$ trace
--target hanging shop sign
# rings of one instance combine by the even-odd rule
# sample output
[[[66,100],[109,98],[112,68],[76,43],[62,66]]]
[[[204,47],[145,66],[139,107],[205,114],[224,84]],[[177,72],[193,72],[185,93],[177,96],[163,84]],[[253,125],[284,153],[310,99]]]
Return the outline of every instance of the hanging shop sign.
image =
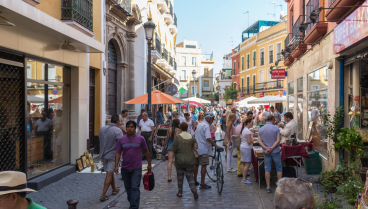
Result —
[[[368,1],[366,1],[352,13],[334,29],[334,54],[338,53],[368,36]]]
[[[285,79],[285,69],[274,69],[276,70],[272,70],[272,74],[271,78],[274,79]]]
[[[264,93],[262,92],[260,92],[259,95],[259,97],[264,97]]]

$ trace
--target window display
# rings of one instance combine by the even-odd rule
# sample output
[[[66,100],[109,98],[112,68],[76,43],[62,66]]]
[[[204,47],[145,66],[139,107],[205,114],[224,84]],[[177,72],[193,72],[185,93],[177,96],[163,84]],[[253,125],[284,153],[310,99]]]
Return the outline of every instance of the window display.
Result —
[[[288,85],[288,103],[287,105],[289,109],[289,111],[293,113],[294,103],[294,82],[290,82]]]
[[[69,70],[62,67],[27,59],[27,136],[27,177],[31,178],[58,167],[69,163],[69,109],[70,87],[68,86],[69,76]]]

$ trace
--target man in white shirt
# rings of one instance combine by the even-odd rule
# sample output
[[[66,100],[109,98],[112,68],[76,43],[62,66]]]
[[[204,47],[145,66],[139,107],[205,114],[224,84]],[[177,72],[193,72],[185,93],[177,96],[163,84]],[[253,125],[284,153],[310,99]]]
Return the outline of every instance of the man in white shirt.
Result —
[[[142,118],[140,122],[139,123],[139,127],[141,135],[145,138],[146,143],[150,154],[151,159],[152,158],[153,140],[153,136],[155,128],[154,126],[154,122],[150,119],[149,120],[148,115],[145,111],[143,114],[142,112]],[[142,150],[142,158],[145,158],[144,153]]]
[[[126,131],[126,124],[128,121],[128,110],[122,110],[122,112],[119,116],[119,127],[123,132],[124,134],[128,133]]]
[[[206,167],[209,163],[209,155],[212,155],[212,146],[215,146],[217,148],[221,148],[220,146],[216,145],[211,136],[210,128],[210,124],[212,124],[214,120],[214,114],[210,112],[209,112],[205,114],[205,121],[199,124],[196,130],[195,135],[196,140],[198,144],[198,148],[197,150],[199,154],[198,160],[197,158],[194,169],[194,179],[196,183],[197,181],[197,176],[199,165],[201,165],[201,178],[200,189],[209,189],[212,187],[210,186],[205,184],[206,168]]]
[[[297,124],[293,119],[293,114],[290,112],[288,112],[284,114],[284,118],[286,122],[287,122],[285,126],[283,124],[279,123],[281,138],[282,136],[281,143],[285,143],[286,140],[290,139],[291,135],[295,134],[296,136],[297,128]]]
[[[175,119],[179,119],[180,121],[180,123],[185,122],[185,118],[178,114],[179,113],[175,111],[175,112],[172,113],[173,119],[174,120]]]

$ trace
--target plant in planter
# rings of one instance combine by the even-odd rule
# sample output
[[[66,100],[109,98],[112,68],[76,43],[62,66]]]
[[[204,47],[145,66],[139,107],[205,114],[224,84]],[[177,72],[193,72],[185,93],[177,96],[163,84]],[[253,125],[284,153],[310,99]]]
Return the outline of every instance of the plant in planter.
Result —
[[[332,139],[336,144],[337,140],[337,136],[341,131],[342,126],[343,128],[344,115],[343,106],[336,108],[335,113],[332,118],[331,113],[327,112],[324,114],[324,125],[325,129],[326,137]]]
[[[337,187],[337,194],[341,194],[342,195],[347,199],[349,204],[354,205],[356,200],[357,195],[361,193],[364,186],[364,183],[359,179],[358,179],[353,175],[349,177],[349,178],[346,182]]]
[[[355,154],[356,154],[361,157],[364,157],[365,153],[363,152],[367,151],[367,149],[364,145],[361,135],[353,128],[349,128],[343,127],[345,128],[342,128],[340,133],[337,136],[337,140],[335,143],[335,148],[342,148],[349,152],[350,153],[349,158],[351,162],[355,162]]]

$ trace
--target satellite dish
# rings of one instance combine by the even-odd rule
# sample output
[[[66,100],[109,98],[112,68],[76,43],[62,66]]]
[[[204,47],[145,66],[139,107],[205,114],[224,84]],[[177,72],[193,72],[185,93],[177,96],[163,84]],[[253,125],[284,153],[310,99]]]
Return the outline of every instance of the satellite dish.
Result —
[[[172,96],[176,94],[177,94],[178,91],[177,86],[171,83],[172,84],[169,84],[166,88],[166,93]]]

